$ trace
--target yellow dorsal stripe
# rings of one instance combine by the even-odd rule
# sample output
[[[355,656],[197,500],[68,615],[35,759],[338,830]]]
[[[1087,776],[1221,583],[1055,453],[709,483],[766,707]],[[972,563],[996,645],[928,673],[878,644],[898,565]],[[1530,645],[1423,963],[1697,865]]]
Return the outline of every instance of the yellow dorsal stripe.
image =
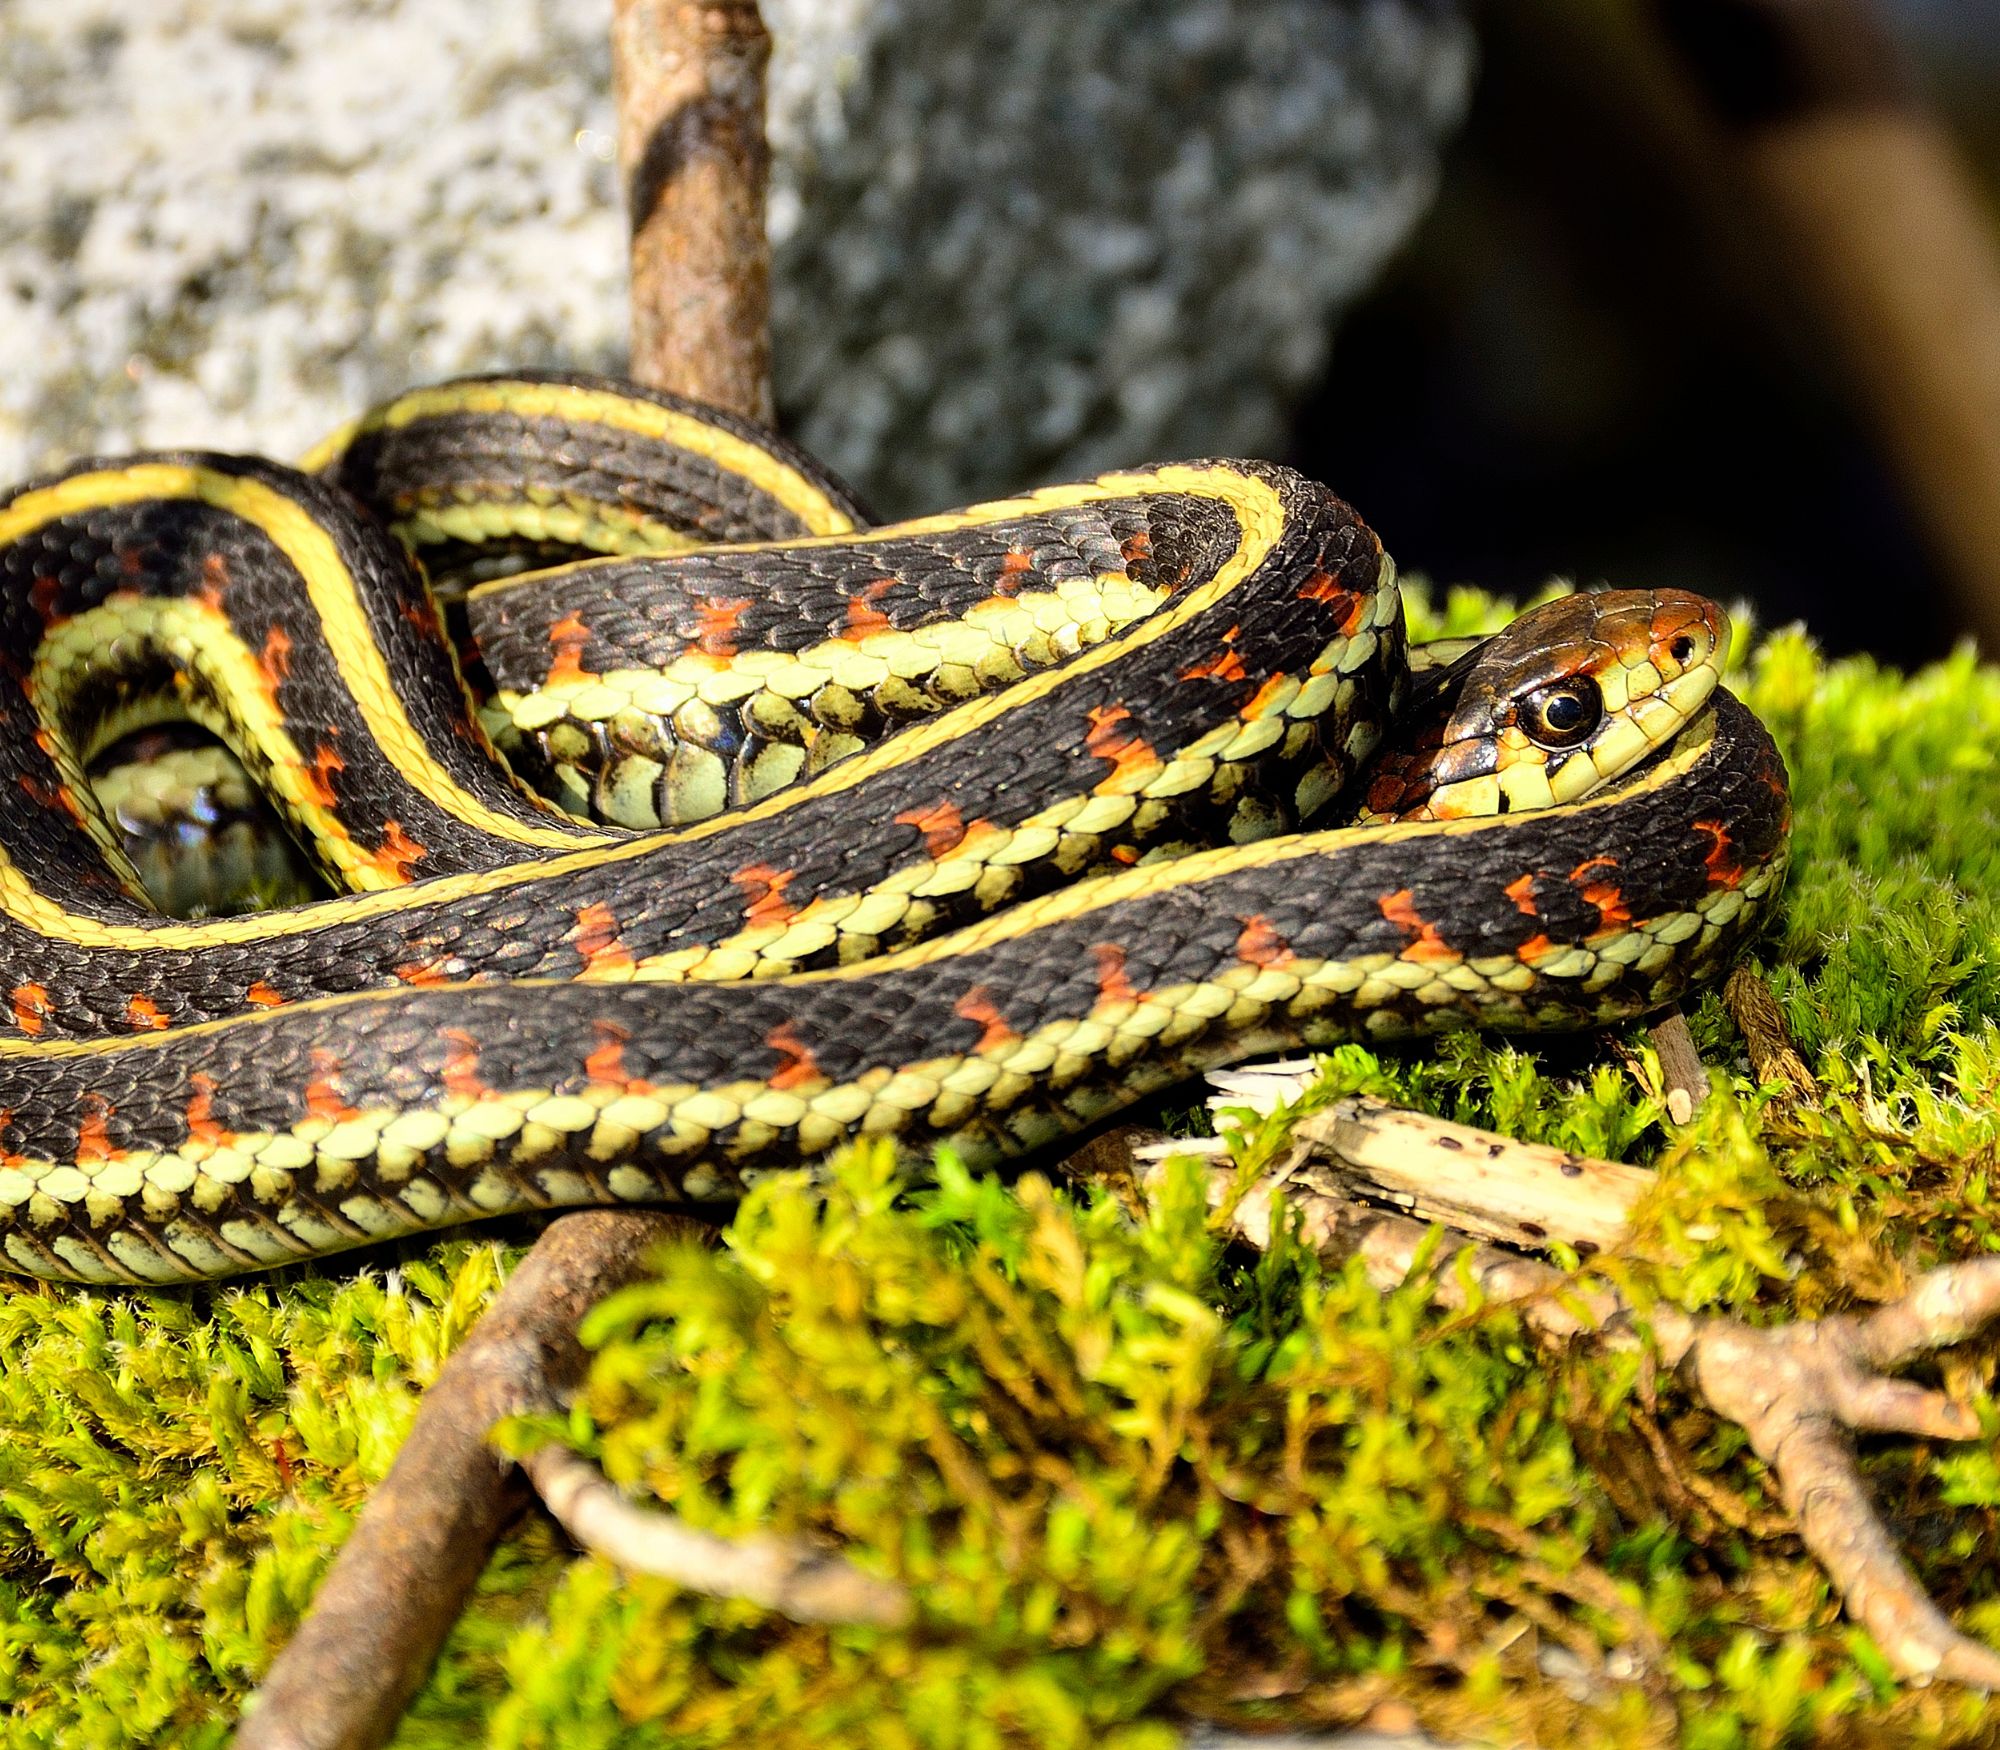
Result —
[[[511,380],[452,384],[414,391],[347,425],[310,450],[299,464],[306,472],[318,472],[355,441],[375,431],[399,429],[420,420],[467,413],[559,418],[576,424],[604,426],[651,438],[712,461],[726,474],[743,479],[791,512],[814,534],[834,536],[853,530],[855,524],[806,473],[757,443],[696,416],[639,398],[575,385]]]

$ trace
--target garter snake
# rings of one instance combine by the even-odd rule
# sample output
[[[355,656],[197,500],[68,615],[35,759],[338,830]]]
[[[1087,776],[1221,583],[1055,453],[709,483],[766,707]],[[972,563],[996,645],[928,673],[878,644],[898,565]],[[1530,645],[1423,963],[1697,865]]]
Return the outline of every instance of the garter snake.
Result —
[[[847,495],[795,451],[695,406],[598,382],[509,378],[423,390],[356,424],[299,470],[196,452],[84,463],[0,500],[0,907],[0,1248],[18,1271],[136,1284],[229,1274],[512,1209],[728,1195],[751,1172],[811,1159],[856,1133],[950,1141],[975,1162],[1029,1149],[1193,1070],[1262,1050],[1452,1027],[1573,1028],[1645,1012],[1722,967],[1780,880],[1788,818],[1783,765],[1756,719],[1722,691],[1639,768],[1578,801],[1589,761],[1545,757],[1514,780],[1444,727],[1369,793],[1440,817],[1313,830],[1380,743],[1410,682],[1394,571],[1373,534],[1325,488],[1263,462],[1171,463],[870,531]],[[83,774],[111,736],[177,716],[217,732],[341,892],[313,904],[200,922],[159,915]],[[651,548],[471,584],[454,607],[526,765],[572,806],[558,811],[498,764],[461,680],[446,615],[398,543],[347,494],[364,492],[411,545],[457,568],[483,548],[534,561],[586,544]],[[1719,621],[1678,608],[1640,669],[1667,691],[1719,662]],[[1502,728],[1518,737],[1531,705],[1559,745],[1575,718],[1535,676]],[[1470,657],[1440,678],[1470,710],[1486,672]]]

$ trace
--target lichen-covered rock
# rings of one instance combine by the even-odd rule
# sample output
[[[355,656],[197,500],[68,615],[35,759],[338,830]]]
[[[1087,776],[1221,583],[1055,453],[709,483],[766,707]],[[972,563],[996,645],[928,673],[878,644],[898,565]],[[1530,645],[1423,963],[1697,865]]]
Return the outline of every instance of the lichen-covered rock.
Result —
[[[777,44],[770,81],[779,399],[796,431],[891,510],[933,505],[1037,479],[1182,451],[1270,451],[1282,442],[1290,402],[1321,366],[1333,316],[1409,229],[1431,189],[1437,143],[1462,110],[1471,62],[1466,24],[1444,0],[795,0],[764,0]],[[417,381],[470,370],[545,363],[616,370],[625,348],[624,229],[614,177],[605,0],[12,0],[0,14],[0,478],[80,453],[176,443],[293,453],[360,406]]]

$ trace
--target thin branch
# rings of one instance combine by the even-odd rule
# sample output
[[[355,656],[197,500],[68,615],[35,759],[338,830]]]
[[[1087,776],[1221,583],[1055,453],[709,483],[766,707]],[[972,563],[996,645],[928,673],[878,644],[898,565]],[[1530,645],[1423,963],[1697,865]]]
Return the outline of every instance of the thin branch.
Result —
[[[903,1626],[913,1613],[909,1594],[899,1584],[865,1573],[840,1557],[791,1538],[759,1536],[734,1541],[693,1529],[674,1516],[627,1501],[586,1459],[553,1444],[526,1454],[520,1461],[548,1509],[579,1544],[628,1571],[667,1577],[688,1590],[748,1601],[800,1621]]]
[[[768,152],[764,132],[764,75],[771,45],[754,0],[616,0],[612,30],[613,74],[619,117],[619,155],[631,222],[632,335],[630,372],[635,379],[769,422],[772,416],[769,327],[769,253],[764,226]]]
[[[652,1249],[687,1223],[659,1213],[607,1210],[568,1216],[550,1226],[434,1381],[387,1478],[375,1489],[314,1599],[310,1614],[274,1663],[232,1741],[235,1750],[368,1750],[387,1741],[468,1597],[502,1528],[529,1498],[519,1475],[490,1444],[490,1430],[504,1416],[553,1409],[581,1375],[586,1360],[575,1334],[579,1318],[604,1294],[641,1274]]]
[[[1709,1095],[1708,1073],[1678,1005],[1651,1026],[1650,1032],[1659,1061],[1668,1116],[1674,1124],[1686,1125]]]

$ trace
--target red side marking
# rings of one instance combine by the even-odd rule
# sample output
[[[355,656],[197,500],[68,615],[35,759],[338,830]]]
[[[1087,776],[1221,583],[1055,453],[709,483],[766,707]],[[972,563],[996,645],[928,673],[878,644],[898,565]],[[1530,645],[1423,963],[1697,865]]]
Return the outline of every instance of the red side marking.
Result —
[[[1544,933],[1539,932],[1519,945],[1515,951],[1518,958],[1525,963],[1531,963],[1550,950],[1554,945],[1551,939]]]
[[[598,1043],[585,1059],[584,1070],[590,1083],[624,1087],[628,1087],[631,1080],[623,1063],[623,1050],[629,1036],[623,1028],[612,1022],[599,1020],[592,1024]]]
[[[1100,1000],[1103,1004],[1134,1002],[1138,1001],[1138,993],[1125,975],[1126,953],[1122,946],[1112,943],[1093,944],[1091,951],[1096,963]]]
[[[38,573],[31,586],[29,596],[31,605],[47,629],[70,616],[58,614],[55,603],[61,585],[57,577]]]
[[[752,604],[747,598],[712,599],[698,605],[698,629],[695,647],[712,658],[727,659],[737,654],[736,629],[742,615]]]
[[[1582,898],[1597,909],[1600,915],[1599,930],[1593,934],[1622,929],[1630,924],[1631,916],[1622,899],[1622,889],[1612,876],[1618,868],[1617,859],[1607,856],[1599,856],[1585,861],[1571,871],[1569,879],[1580,888]]]
[[[446,1058],[439,1077],[447,1093],[476,1100],[484,1096],[489,1090],[477,1074],[479,1052],[476,1043],[469,1033],[457,1028],[440,1029],[440,1036],[446,1044]]]
[[[1021,1036],[1010,1026],[992,1001],[987,986],[980,984],[971,988],[955,1003],[955,1011],[960,1017],[980,1024],[982,1031],[974,1049],[980,1051],[992,1050]]]
[[[1149,558],[1151,554],[1150,531],[1141,530],[1125,537],[1120,546],[1121,555],[1128,567]]]
[[[338,1054],[323,1047],[313,1047],[310,1052],[313,1073],[306,1083],[304,1095],[308,1115],[338,1122],[355,1117],[356,1109],[345,1104],[339,1096],[335,1081],[345,1066]]]
[[[621,940],[616,915],[605,902],[591,902],[578,909],[577,928],[570,937],[584,964],[586,973],[608,971],[631,966],[634,958]]]
[[[0,1166],[19,1166],[28,1159],[26,1155],[6,1148],[0,1143]],[[14,1117],[14,1109],[9,1107],[0,1107],[0,1139],[4,1137],[12,1125]]]
[[[1110,856],[1113,861],[1128,866],[1136,865],[1140,858],[1141,853],[1137,847],[1129,845],[1118,845],[1111,848]]]
[[[1503,890],[1506,895],[1523,915],[1530,917],[1538,916],[1534,895],[1535,874],[1531,872],[1518,877]]]
[[[189,1140],[211,1145],[225,1144],[233,1134],[212,1118],[212,1098],[217,1085],[214,1077],[203,1071],[193,1071],[189,1079],[193,1091],[184,1111]]]
[[[204,557],[202,568],[202,584],[196,598],[212,609],[220,611],[230,580],[226,559],[221,553],[211,553]]]
[[[882,595],[895,586],[897,578],[883,577],[869,583],[847,603],[845,629],[841,637],[852,642],[870,634],[892,629],[890,618],[874,605]]]
[[[1415,909],[1412,890],[1406,888],[1380,898],[1378,903],[1384,918],[1404,929],[1410,939],[1399,957],[1412,962],[1456,960],[1457,956],[1438,934],[1435,926],[1423,918]]]
[[[927,853],[934,858],[942,857],[962,842],[967,830],[959,809],[949,801],[944,801],[927,808],[908,810],[893,816],[895,823],[914,827],[923,834]]]
[[[268,629],[259,661],[259,665],[267,692],[275,693],[277,686],[289,677],[292,641],[281,625],[274,624]]]
[[[1692,823],[1693,830],[1708,835],[1712,841],[1704,860],[1709,873],[1709,885],[1733,888],[1740,884],[1744,872],[1740,863],[1734,858],[1731,840],[1727,829],[1720,821],[1699,820]]]
[[[1334,604],[1341,616],[1338,628],[1342,634],[1349,634],[1355,629],[1366,606],[1366,597],[1339,584],[1333,575],[1317,567],[1305,580],[1298,592],[1299,598]]]
[[[165,1030],[169,1025],[168,1018],[157,1003],[143,994],[136,994],[128,1000],[126,1007],[126,1023],[136,1030]]]
[[[37,983],[25,983],[14,987],[10,993],[15,1024],[20,1031],[29,1035],[38,1035],[43,1031],[46,1018],[52,1013],[52,1006],[46,988]]]
[[[787,1060],[767,1078],[772,1088],[787,1089],[806,1083],[825,1080],[811,1051],[798,1037],[790,1019],[777,1024],[766,1036],[767,1045]]]
[[[398,882],[408,882],[410,865],[428,855],[427,849],[409,837],[397,820],[385,822],[383,843],[370,855],[370,861],[379,872],[392,875]]]
[[[310,799],[322,807],[331,808],[336,801],[331,782],[331,774],[345,769],[344,761],[332,745],[323,742],[317,748],[306,778]]]
[[[590,672],[583,669],[580,661],[581,653],[588,643],[590,635],[579,614],[573,610],[549,628],[548,638],[553,654],[544,684],[550,685],[590,678]]]
[[[448,957],[440,956],[429,959],[402,963],[393,968],[393,975],[407,986],[430,986],[449,982],[451,976]]]
[[[99,1165],[122,1158],[126,1151],[112,1144],[109,1134],[109,1119],[116,1114],[116,1106],[102,1093],[91,1092],[84,1095],[85,1110],[81,1120],[75,1154],[79,1166]]]
[[[1091,755],[1112,763],[1115,769],[1096,787],[1101,792],[1133,770],[1150,768],[1162,763],[1150,744],[1138,736],[1119,733],[1116,726],[1130,718],[1129,710],[1119,705],[1092,708],[1088,714],[1090,728],[1086,737],[1086,749]]]
[[[1291,964],[1297,957],[1276,930],[1269,919],[1260,913],[1243,919],[1244,927],[1237,940],[1236,951],[1239,958],[1245,962],[1263,968],[1282,968]]]
[[[800,909],[783,899],[784,888],[795,878],[796,870],[780,870],[768,865],[754,864],[739,871],[730,879],[743,893],[746,903],[745,923],[752,928],[788,922]]]
[[[252,983],[245,992],[247,1001],[260,1007],[273,1008],[284,1005],[288,1000],[282,993],[267,983],[260,980]]]

